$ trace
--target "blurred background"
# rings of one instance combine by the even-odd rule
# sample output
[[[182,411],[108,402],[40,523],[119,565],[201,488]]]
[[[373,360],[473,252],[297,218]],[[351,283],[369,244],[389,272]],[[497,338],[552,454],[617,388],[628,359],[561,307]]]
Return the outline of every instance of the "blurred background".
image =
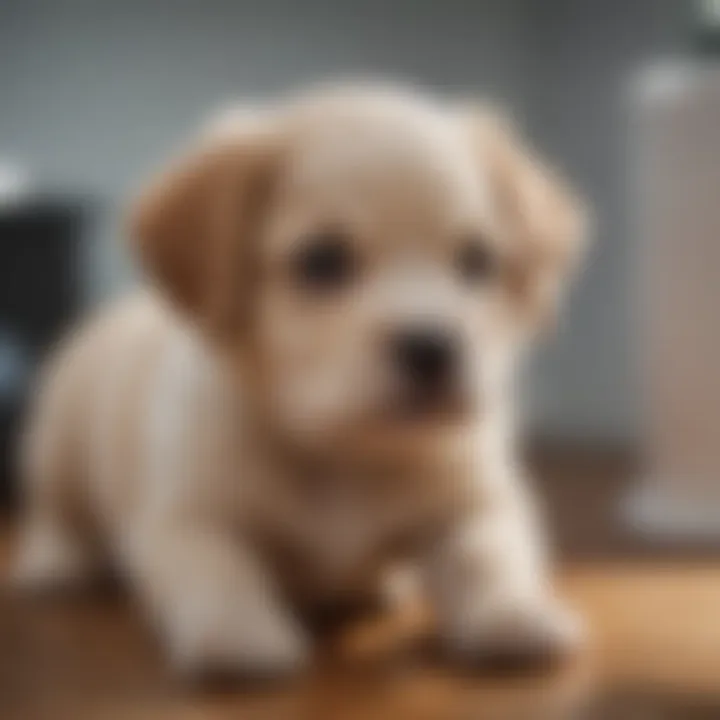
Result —
[[[623,97],[632,74],[656,57],[685,51],[692,46],[692,3],[675,0],[364,0],[262,0],[198,0],[99,2],[91,0],[4,0],[0,5],[0,160],[25,174],[33,187],[81,203],[86,214],[79,251],[78,302],[90,304],[127,285],[132,275],[118,233],[118,212],[129,191],[165,159],[211,110],[235,99],[261,98],[331,77],[365,75],[407,79],[446,93],[494,98],[514,112],[540,148],[568,173],[593,203],[597,218],[597,240],[591,262],[539,375],[537,391],[538,425],[551,434],[621,440],[634,437],[637,417],[628,354],[626,261],[632,244],[628,234],[626,145],[628,125]],[[15,258],[4,257],[6,272]]]
[[[215,108],[238,99],[259,99],[335,77],[369,76],[410,81],[440,93],[494,99],[509,108],[538,147],[576,183],[595,209],[595,240],[591,256],[559,326],[541,352],[532,376],[532,433],[575,459],[550,465],[548,487],[560,514],[559,533],[571,555],[585,547],[628,555],[631,543],[616,540],[622,526],[660,540],[665,553],[671,541],[691,536],[714,548],[720,535],[720,363],[717,312],[720,308],[720,213],[720,70],[712,59],[720,20],[720,3],[712,0],[353,0],[1,0],[0,5],[0,393],[2,454],[35,360],[71,318],[133,283],[132,264],[124,253],[120,222],[124,198]],[[706,430],[702,447],[675,447],[671,439],[694,422]],[[669,348],[682,346],[688,352],[670,362]],[[681,415],[676,397],[693,398]],[[578,447],[592,449],[577,460]],[[595,540],[581,540],[595,527]]]

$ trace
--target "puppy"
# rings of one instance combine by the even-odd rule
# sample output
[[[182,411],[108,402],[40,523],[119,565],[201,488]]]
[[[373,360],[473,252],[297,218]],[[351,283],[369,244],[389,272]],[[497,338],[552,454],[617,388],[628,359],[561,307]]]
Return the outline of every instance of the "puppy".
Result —
[[[230,113],[203,132],[190,151],[140,195],[128,234],[150,281],[146,290],[103,312],[77,331],[51,360],[29,426],[24,450],[27,504],[15,570],[19,579],[32,584],[86,580],[108,557],[124,575],[157,628],[173,662],[187,669],[271,673],[295,670],[308,661],[309,642],[295,612],[300,608],[372,596],[390,566],[407,561],[416,568],[446,648],[464,659],[568,651],[577,640],[577,624],[552,595],[534,512],[515,459],[512,400],[513,370],[537,330],[551,317],[582,243],[585,216],[579,201],[503,122],[484,109],[442,106],[409,90],[359,86],[324,90],[256,113]]]

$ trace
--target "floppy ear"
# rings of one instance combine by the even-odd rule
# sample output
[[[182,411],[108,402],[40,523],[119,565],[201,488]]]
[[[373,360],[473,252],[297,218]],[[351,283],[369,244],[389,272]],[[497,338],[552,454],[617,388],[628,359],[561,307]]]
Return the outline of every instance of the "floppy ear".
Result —
[[[205,138],[201,144],[169,169],[159,175],[141,195],[132,213],[130,236],[149,275],[175,306],[215,332],[241,322],[249,301],[249,287],[253,279],[253,235],[257,230],[262,208],[270,189],[275,153],[270,133],[257,128]]]
[[[588,213],[584,204],[564,180],[529,148],[508,120],[495,114],[477,111],[473,125],[475,142],[479,143],[484,167],[488,168],[490,185],[499,213],[499,224],[507,236],[509,249],[506,274],[508,287],[524,316],[533,323],[543,322],[553,317],[568,277],[577,266],[587,244],[588,226]]]

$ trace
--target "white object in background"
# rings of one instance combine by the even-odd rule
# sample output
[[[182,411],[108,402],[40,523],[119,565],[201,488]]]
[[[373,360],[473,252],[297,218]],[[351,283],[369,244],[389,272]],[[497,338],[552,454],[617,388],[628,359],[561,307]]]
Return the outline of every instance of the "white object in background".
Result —
[[[720,28],[720,0],[698,0],[696,4],[699,17],[703,26],[710,29],[715,28]]]
[[[5,160],[0,159],[0,207],[13,204],[20,201],[30,193],[30,183],[28,173],[22,168],[15,164]]]
[[[636,315],[639,369],[643,390],[645,473],[635,489],[626,509],[630,522],[642,531],[663,535],[695,537],[720,536],[720,65],[678,61],[651,68],[641,74],[632,96],[634,124],[629,146],[632,164],[630,171],[636,195],[631,200],[638,243],[637,266],[631,281],[637,293]]]

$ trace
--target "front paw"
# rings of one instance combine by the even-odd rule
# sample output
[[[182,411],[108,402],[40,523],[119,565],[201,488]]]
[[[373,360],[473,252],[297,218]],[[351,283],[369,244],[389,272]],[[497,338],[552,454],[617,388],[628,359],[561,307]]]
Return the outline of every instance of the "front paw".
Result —
[[[66,590],[85,585],[94,578],[98,569],[98,559],[90,547],[64,529],[49,525],[34,525],[22,530],[15,554],[11,561],[8,576],[9,587],[23,591],[40,592],[45,591]]]
[[[459,620],[445,638],[448,649],[456,657],[465,662],[513,665],[551,661],[564,658],[578,651],[583,644],[585,633],[583,621],[575,612],[558,603],[536,600],[531,602],[509,601],[492,607],[479,605],[475,610]]]
[[[186,616],[170,630],[168,638],[172,665],[183,677],[194,678],[218,675],[235,675],[250,678],[265,678],[283,676],[299,672],[306,664],[309,658],[309,648],[304,633],[288,618],[279,614],[237,612],[230,615],[200,613],[194,616]]]

